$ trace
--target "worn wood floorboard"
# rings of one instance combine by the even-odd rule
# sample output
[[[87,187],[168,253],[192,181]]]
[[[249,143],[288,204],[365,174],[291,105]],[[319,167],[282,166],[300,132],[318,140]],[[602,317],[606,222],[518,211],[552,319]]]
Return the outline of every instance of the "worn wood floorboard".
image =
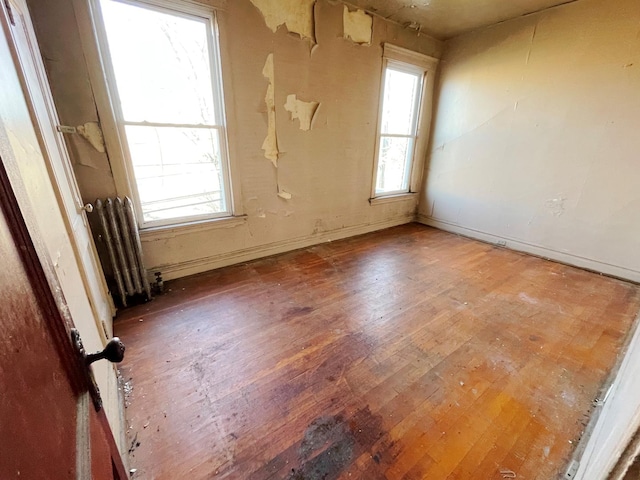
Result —
[[[149,303],[121,312],[114,327],[128,347],[121,370],[132,390],[127,397],[131,463],[138,479],[366,479],[479,479],[554,479],[560,476],[585,426],[593,401],[611,369],[640,308],[639,286],[477,242],[416,224],[411,224],[218,270],[167,283],[168,292]]]

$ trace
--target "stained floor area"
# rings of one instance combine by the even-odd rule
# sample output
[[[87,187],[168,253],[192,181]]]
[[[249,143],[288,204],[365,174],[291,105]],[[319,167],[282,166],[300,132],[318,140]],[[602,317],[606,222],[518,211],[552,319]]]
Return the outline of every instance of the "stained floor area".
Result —
[[[138,479],[428,479],[555,479],[562,473],[588,421],[592,404],[614,364],[640,306],[639,286],[463,238],[414,223],[380,232],[317,246],[166,283],[167,292],[150,303],[121,312],[114,329],[128,347],[121,371],[128,385],[127,404],[131,463]]]

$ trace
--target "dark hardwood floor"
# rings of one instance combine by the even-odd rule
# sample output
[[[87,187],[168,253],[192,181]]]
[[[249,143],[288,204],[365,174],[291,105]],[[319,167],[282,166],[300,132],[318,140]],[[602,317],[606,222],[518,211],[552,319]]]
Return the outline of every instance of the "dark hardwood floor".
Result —
[[[589,418],[591,406],[610,371],[640,307],[639,286],[466,239],[416,224],[407,225],[168,282],[167,293],[146,304],[121,312],[114,329],[128,347],[121,371],[131,387],[126,414],[130,425],[131,463],[138,479],[430,479],[556,479],[563,470]]]

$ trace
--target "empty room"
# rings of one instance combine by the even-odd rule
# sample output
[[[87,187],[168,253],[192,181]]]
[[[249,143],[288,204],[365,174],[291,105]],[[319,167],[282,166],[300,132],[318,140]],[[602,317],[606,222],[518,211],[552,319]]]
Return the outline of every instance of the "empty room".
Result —
[[[3,323],[0,356],[0,478],[14,479],[466,480],[536,479],[629,480],[640,478],[640,151],[640,2],[636,0],[349,0],[3,0],[0,18],[0,244]]]

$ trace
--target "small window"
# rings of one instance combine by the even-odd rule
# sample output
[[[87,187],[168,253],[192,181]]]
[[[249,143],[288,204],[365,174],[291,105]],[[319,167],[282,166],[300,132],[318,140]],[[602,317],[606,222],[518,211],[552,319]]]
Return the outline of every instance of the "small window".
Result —
[[[378,140],[378,158],[375,195],[384,195],[408,192],[412,162],[414,154],[423,77],[423,72],[412,69],[407,65],[389,61],[385,69],[380,128],[380,134]]]
[[[418,142],[425,92],[425,87],[428,71],[436,60],[389,44],[385,44],[380,106],[374,175],[373,198],[407,193],[411,192],[416,169],[415,159],[421,152],[424,142]]]
[[[130,187],[137,204],[141,226],[158,226],[232,215],[221,77],[213,13],[200,15],[178,10],[180,4],[176,2],[168,8],[157,2],[99,0],[106,42],[103,60],[111,93],[114,113],[130,180]]]

